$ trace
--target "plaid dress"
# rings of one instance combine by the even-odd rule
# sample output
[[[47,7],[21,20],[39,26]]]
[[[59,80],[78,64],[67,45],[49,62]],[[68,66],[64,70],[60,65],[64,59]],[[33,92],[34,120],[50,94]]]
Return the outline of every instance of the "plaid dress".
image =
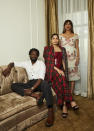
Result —
[[[64,101],[68,102],[72,101],[72,97],[71,90],[68,85],[68,71],[67,58],[66,51],[64,47],[60,47],[62,50],[62,58],[65,64],[65,71],[63,67],[62,68],[63,72],[64,70],[65,76],[59,75],[59,74],[55,69],[54,71],[55,62],[55,58],[54,54],[55,54],[53,46],[46,46],[44,49],[43,57],[44,57],[46,68],[46,74],[45,78],[47,81],[52,83],[52,87],[57,95],[57,101],[58,105],[62,105]]]

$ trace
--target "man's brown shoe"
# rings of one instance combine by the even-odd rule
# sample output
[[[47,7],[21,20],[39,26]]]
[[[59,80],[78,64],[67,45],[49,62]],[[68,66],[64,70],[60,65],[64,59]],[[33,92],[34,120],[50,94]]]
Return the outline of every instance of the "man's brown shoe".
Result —
[[[54,121],[54,115],[53,108],[48,108],[48,117],[46,122],[46,126],[49,127],[53,125]]]

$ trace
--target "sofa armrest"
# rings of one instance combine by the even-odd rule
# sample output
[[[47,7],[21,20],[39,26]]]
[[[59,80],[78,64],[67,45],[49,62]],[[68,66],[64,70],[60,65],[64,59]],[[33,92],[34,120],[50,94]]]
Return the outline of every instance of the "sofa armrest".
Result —
[[[17,82],[17,74],[14,66],[13,68],[12,68],[9,76],[6,77],[2,74],[3,70],[8,66],[1,66],[0,69],[0,95],[2,95],[8,93],[12,91],[11,88],[11,84]]]

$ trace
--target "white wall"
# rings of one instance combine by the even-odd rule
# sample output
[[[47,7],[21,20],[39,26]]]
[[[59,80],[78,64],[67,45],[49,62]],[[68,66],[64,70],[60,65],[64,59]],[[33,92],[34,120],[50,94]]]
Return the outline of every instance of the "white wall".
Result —
[[[42,56],[43,47],[45,46],[45,5],[44,0],[0,0],[0,65],[8,64],[9,62],[14,61],[22,61],[28,59],[28,52],[30,48],[34,47],[39,49],[41,53],[41,58]]]
[[[45,32],[45,0],[31,0],[31,9],[30,7],[31,11],[29,12],[31,12],[30,16],[31,15],[30,19],[31,17],[31,47],[35,47],[39,49],[41,53],[40,56],[42,58],[44,46],[46,45],[45,41],[46,43]]]

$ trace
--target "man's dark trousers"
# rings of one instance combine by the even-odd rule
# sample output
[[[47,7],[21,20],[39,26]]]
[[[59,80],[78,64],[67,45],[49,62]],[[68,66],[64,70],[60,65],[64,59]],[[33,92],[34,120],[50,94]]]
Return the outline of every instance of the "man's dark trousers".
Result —
[[[43,80],[39,86],[34,90],[34,92],[39,91],[43,93],[43,97],[45,98],[47,105],[48,108],[52,107],[53,103],[53,97],[52,93],[51,88],[48,83],[47,81]],[[22,96],[24,96],[24,89],[28,89],[31,88],[32,90],[33,85],[36,83],[37,79],[32,79],[34,80],[30,80],[26,83],[14,83],[11,85],[11,89],[15,92],[21,95]]]

